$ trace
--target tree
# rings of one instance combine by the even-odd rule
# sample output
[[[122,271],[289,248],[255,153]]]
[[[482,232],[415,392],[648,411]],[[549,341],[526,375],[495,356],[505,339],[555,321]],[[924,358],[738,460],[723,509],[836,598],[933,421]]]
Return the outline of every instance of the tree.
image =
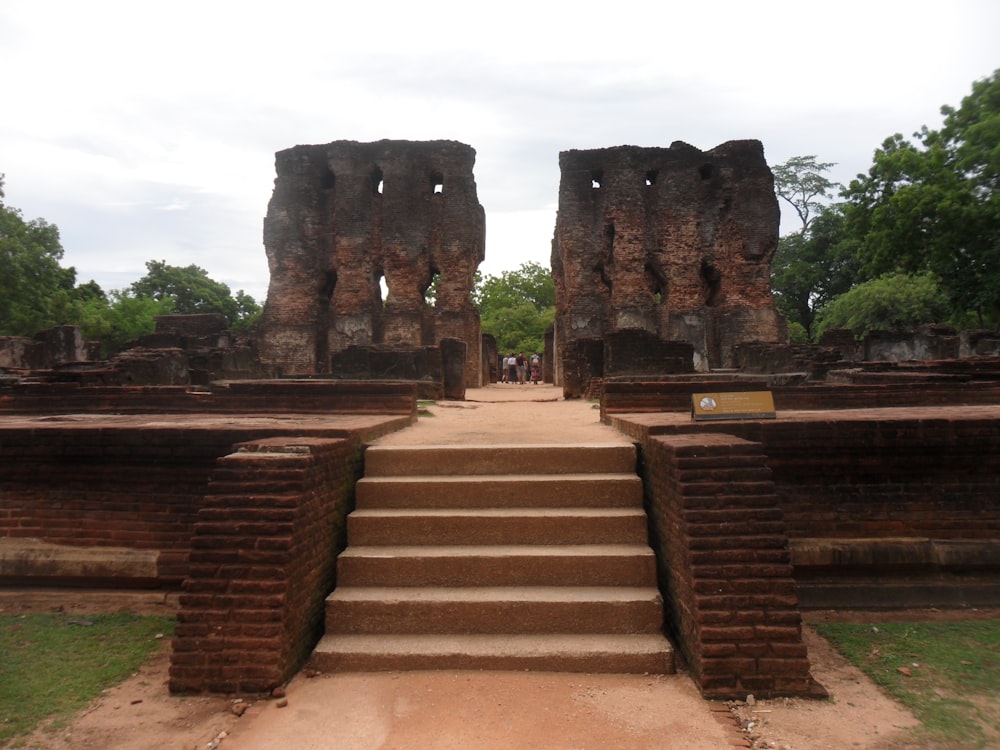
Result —
[[[856,244],[844,230],[845,221],[841,205],[835,205],[822,210],[813,217],[807,230],[798,231],[781,237],[772,264],[772,287],[774,291],[776,307],[790,322],[800,324],[810,336],[816,314],[825,305],[859,281],[860,266],[856,258]]]
[[[173,311],[178,314],[219,313],[224,314],[231,326],[256,318],[260,313],[260,306],[240,289],[233,298],[228,285],[212,280],[203,268],[193,264],[183,267],[169,265],[164,261],[146,261],[147,274],[130,286],[131,294],[137,297],[147,297],[157,301],[171,300]]]
[[[919,275],[895,274],[880,277],[860,284],[838,297],[820,310],[816,320],[816,336],[830,328],[849,328],[859,339],[872,330],[895,330],[908,329],[924,324],[945,321],[948,316],[948,302],[941,290],[937,279],[931,272]]]
[[[916,144],[895,133],[876,152],[869,172],[854,179],[843,194],[848,200],[848,229],[859,241],[859,255],[868,274],[877,275],[901,272],[912,274],[934,273],[949,302],[951,316],[974,312],[981,324],[1000,322],[1000,141],[1000,69],[989,78],[975,83],[958,109],[942,106],[943,128],[936,132],[924,127],[915,135]]]
[[[828,179],[824,174],[836,163],[818,163],[815,155],[795,156],[787,161],[772,168],[776,194],[792,206],[802,223],[802,232],[806,232],[815,216],[824,208],[825,202],[840,185]]]
[[[42,329],[65,322],[62,318],[72,300],[76,274],[73,268],[64,268],[60,265],[64,252],[60,242],[58,228],[42,219],[25,221],[19,209],[4,205],[3,177],[0,173],[0,333],[10,335],[32,335]]]
[[[840,186],[824,175],[835,164],[817,161],[814,155],[794,157],[773,168],[776,194],[794,208],[803,226],[799,230],[781,237],[772,264],[772,285],[778,310],[793,324],[801,326],[808,338],[817,311],[832,298],[848,290],[855,280],[856,268],[850,243],[844,242],[843,231],[844,217],[839,207],[828,205],[833,190]]]
[[[527,261],[517,271],[505,271],[498,277],[492,276],[478,277],[473,292],[473,302],[480,314],[483,332],[494,336],[500,352],[542,352],[544,348],[544,334],[547,327],[555,320],[555,286],[549,270],[537,263]]]

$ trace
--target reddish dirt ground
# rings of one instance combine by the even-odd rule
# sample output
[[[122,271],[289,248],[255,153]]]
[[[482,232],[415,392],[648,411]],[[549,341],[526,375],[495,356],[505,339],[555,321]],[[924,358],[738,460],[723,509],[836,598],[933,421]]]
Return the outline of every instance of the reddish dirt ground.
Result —
[[[917,721],[844,660],[808,626],[804,630],[815,679],[829,692],[829,700],[777,699],[726,703],[704,701],[685,673],[670,676],[457,672],[361,674],[299,674],[288,684],[286,697],[171,696],[167,690],[168,648],[164,648],[134,676],[104,694],[63,729],[41,728],[18,749],[138,750],[228,748],[243,750],[333,748],[338,750],[543,748],[550,750],[625,748],[632,750],[712,750],[729,747],[817,750],[833,749],[896,750],[919,747],[904,738]],[[600,423],[595,404],[559,401],[559,391],[548,386],[507,386],[471,391],[467,401],[435,404],[416,426],[382,439],[391,444],[476,441],[544,443],[621,440],[620,434]],[[76,613],[128,610],[143,613],[170,613],[176,609],[176,597],[145,593],[0,589],[0,613],[55,610]],[[943,612],[934,610],[887,613],[806,612],[806,621],[967,618],[1000,616],[998,611]],[[250,707],[238,717],[239,700]]]

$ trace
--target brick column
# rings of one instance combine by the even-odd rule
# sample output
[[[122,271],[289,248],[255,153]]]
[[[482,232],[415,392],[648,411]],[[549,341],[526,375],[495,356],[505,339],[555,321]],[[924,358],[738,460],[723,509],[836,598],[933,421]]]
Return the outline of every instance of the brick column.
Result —
[[[355,483],[361,472],[362,445],[357,439],[272,438],[241,444],[235,453],[219,458],[194,527],[188,579],[184,580],[170,666],[170,689],[174,692],[264,692],[286,681],[307,657],[322,631],[324,598],[335,586],[335,558],[344,545],[345,518],[353,505]]]
[[[668,621],[703,696],[714,698],[744,698],[748,692],[760,696],[816,695],[818,687],[810,675],[806,647],[801,638],[801,621],[783,517],[760,444],[720,433],[646,438],[644,445],[644,480]]]

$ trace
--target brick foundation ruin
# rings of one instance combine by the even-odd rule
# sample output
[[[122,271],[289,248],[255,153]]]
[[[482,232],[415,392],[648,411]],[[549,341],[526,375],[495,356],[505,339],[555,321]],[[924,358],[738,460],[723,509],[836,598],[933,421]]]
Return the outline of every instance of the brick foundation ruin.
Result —
[[[669,626],[703,695],[722,698],[815,694],[801,632],[801,606],[996,606],[1000,568],[1000,338],[990,331],[956,333],[939,325],[908,334],[878,333],[856,342],[849,332],[832,331],[816,346],[789,346],[770,299],[768,268],[777,235],[777,208],[759,143],[737,141],[705,153],[680,143],[665,149],[622,148],[564,153],[553,263],[558,292],[556,331],[547,343],[546,380],[559,377],[568,397],[589,392],[601,399],[601,418],[636,440]],[[457,143],[381,142],[300,146],[278,153],[278,175],[264,230],[272,282],[259,339],[235,339],[214,316],[164,316],[133,350],[102,364],[74,329],[54,329],[34,339],[0,338],[0,584],[11,585],[154,587],[181,592],[169,687],[176,691],[259,692],[274,688],[295,673],[321,632],[323,598],[336,586],[334,565],[368,441],[413,422],[419,394],[463,398],[465,387],[489,382],[496,342],[480,343],[479,323],[469,302],[472,277],[483,253],[483,210],[476,200],[472,149]],[[777,419],[694,423],[689,414],[692,392],[771,390]],[[424,300],[436,276],[435,304]]]
[[[452,141],[415,142],[386,140],[373,143],[339,141],[324,145],[298,146],[276,154],[277,177],[264,226],[264,241],[269,264],[270,284],[260,331],[260,360],[287,375],[338,374],[331,366],[331,357],[351,346],[369,346],[389,350],[436,346],[448,338],[466,343],[465,385],[477,388],[481,383],[482,362],[479,317],[471,302],[474,274],[485,255],[485,211],[478,201],[473,171],[475,152],[471,147]],[[426,302],[426,294],[434,284],[434,304]],[[388,293],[382,300],[383,279]]]
[[[611,335],[631,330],[647,335],[651,343],[681,342],[690,345],[694,355],[670,372],[733,367],[732,346],[747,341],[781,342],[787,336],[784,322],[774,307],[770,286],[770,263],[778,241],[779,211],[772,178],[758,141],[733,141],[706,152],[677,141],[668,148],[623,147],[562,153],[558,214],[551,261],[557,292],[556,333],[556,380],[569,398],[584,395],[589,377],[603,377],[607,363],[617,360]]]

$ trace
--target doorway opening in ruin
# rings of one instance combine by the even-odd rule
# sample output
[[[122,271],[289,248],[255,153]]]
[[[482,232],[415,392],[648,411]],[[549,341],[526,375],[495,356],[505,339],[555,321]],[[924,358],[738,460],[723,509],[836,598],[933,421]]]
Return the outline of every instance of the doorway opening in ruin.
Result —
[[[444,180],[443,175],[437,172],[431,174],[430,182],[431,181],[432,194],[438,195],[443,193],[443,184]]]
[[[645,184],[647,187],[655,185],[657,181],[658,175],[658,170],[650,170],[645,173]]]
[[[703,164],[699,169],[699,174],[702,180],[710,180],[713,175],[713,166],[710,164]]]
[[[372,173],[371,178],[373,193],[377,195],[382,195],[384,188],[384,178],[383,173],[380,167],[375,166]]]
[[[600,189],[602,184],[603,178],[603,170],[594,170],[591,174],[591,187],[594,189]]]

